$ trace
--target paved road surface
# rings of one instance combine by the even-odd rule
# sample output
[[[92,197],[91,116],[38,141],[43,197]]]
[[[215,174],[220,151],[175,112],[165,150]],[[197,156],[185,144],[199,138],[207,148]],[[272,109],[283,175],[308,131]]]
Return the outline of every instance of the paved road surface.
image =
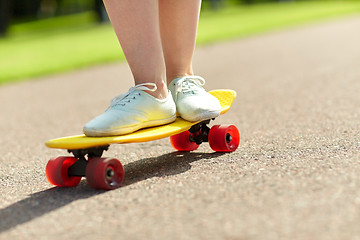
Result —
[[[55,188],[47,183],[44,171],[48,158],[64,155],[66,151],[47,149],[43,144],[46,139],[79,133],[83,124],[97,114],[103,111],[112,97],[127,90],[131,85],[131,76],[125,64],[112,64],[22,83],[0,87],[0,195],[0,239],[232,239],[360,239],[360,17],[349,18],[200,48],[196,52],[195,69],[208,80],[207,89],[230,88],[237,90],[238,97],[231,111],[219,119],[217,123],[232,123],[238,126],[242,135],[241,146],[236,152],[229,154],[215,154],[204,144],[197,151],[189,153],[175,153],[166,139],[148,143],[113,146],[105,155],[121,159],[127,172],[124,187],[108,192],[93,190],[83,181],[78,187],[71,189]]]

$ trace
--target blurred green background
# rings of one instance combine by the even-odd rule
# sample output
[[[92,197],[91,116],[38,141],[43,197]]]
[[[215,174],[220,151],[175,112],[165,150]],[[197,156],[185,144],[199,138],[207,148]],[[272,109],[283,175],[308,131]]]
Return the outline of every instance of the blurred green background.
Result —
[[[29,79],[37,77],[110,62],[124,60],[124,57],[108,19],[101,0],[0,0],[0,84]],[[278,0],[203,0],[197,43],[199,45],[251,36],[274,30],[287,28],[348,15],[360,14],[360,1],[350,0],[326,0],[320,1]]]

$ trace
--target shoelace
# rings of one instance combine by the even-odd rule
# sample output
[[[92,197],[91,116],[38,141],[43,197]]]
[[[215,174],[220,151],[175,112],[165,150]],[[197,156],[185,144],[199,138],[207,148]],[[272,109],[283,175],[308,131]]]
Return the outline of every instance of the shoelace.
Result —
[[[175,87],[175,99],[177,99],[178,92],[179,93],[184,93],[194,91],[194,86],[195,88],[203,86],[205,83],[205,79],[199,76],[186,76],[177,81]]]
[[[108,109],[109,109],[117,105],[125,106],[126,104],[131,102],[131,99],[136,99],[136,96],[132,96],[135,90],[142,90],[151,91],[153,92],[157,90],[157,85],[154,83],[142,83],[144,84],[139,84],[132,87],[126,93],[118,95],[112,99],[110,105]],[[139,95],[140,95],[140,93],[136,94]]]

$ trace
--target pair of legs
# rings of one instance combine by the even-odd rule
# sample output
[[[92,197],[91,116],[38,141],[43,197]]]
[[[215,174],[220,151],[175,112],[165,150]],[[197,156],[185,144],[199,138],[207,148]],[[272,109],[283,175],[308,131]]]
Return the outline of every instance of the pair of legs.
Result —
[[[104,0],[107,11],[134,78],[135,85],[152,82],[158,86],[156,92],[147,92],[157,98],[162,99],[168,95],[167,85],[175,78],[189,75],[193,75],[192,62],[193,53],[194,53],[201,0]]]
[[[115,97],[105,112],[92,120],[84,126],[84,133],[88,136],[106,136],[127,134],[142,128],[166,124],[175,121],[177,114],[184,119],[193,122],[214,118],[220,114],[221,107],[219,101],[202,87],[206,82],[201,76],[193,76],[192,59],[195,47],[201,0],[104,0],[109,16],[133,75],[135,85],[126,93]]]

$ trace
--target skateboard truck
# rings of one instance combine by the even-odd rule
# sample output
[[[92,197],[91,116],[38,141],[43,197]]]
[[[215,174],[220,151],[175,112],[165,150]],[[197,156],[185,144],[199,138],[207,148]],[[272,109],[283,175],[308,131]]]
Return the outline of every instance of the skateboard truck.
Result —
[[[68,169],[68,175],[71,176],[75,176],[82,177],[86,175],[85,172],[88,161],[85,157],[87,154],[87,158],[95,158],[95,157],[99,158],[102,156],[103,152],[108,150],[109,146],[110,145],[105,145],[107,146],[103,146],[85,149],[69,150],[68,151],[68,152],[73,154],[78,160],[71,166]]]
[[[189,131],[191,133],[189,137],[191,142],[195,142],[198,146],[199,145],[203,142],[208,142],[208,137],[210,129],[210,128],[206,125],[210,123],[210,120],[206,120],[195,125],[190,128]]]
[[[207,125],[211,122],[210,121],[215,119],[214,117],[213,119],[207,120],[199,123],[193,126],[189,129],[190,134],[189,139],[191,142],[195,142],[198,146],[199,145],[204,142],[209,142],[209,135],[210,129]],[[231,135],[232,134],[227,133],[226,136],[226,143],[229,144],[232,140],[233,139]]]

